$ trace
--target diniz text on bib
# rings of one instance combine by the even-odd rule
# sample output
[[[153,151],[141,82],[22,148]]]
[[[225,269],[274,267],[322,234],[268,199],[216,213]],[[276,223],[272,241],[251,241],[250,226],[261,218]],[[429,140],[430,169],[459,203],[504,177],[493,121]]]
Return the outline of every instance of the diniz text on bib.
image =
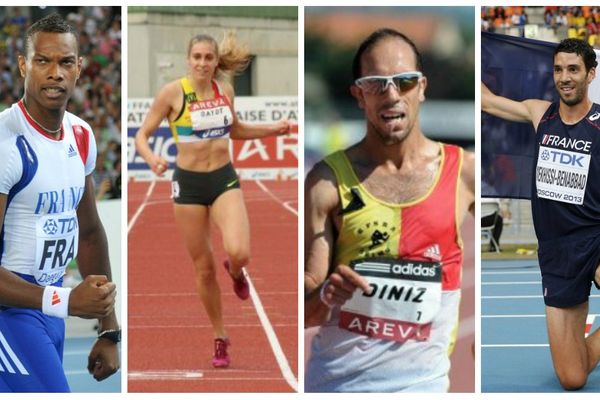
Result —
[[[591,159],[591,152],[592,142],[549,134],[544,134],[540,143],[535,174],[537,195],[541,198],[579,205],[583,205]]]
[[[352,297],[341,307],[338,327],[352,332],[370,337],[403,343],[408,340],[425,341],[430,337],[432,322],[440,310],[442,295],[442,269],[439,263],[383,258],[371,258],[352,261],[349,266],[367,280],[372,290],[370,294],[363,293],[362,289],[356,289]]]
[[[214,99],[196,101],[189,103],[189,108],[194,135],[202,139],[212,139],[224,137],[229,135],[233,121],[233,116],[230,108],[224,97],[219,97]]]
[[[45,286],[53,284],[63,277],[66,268],[71,261],[77,257],[79,229],[77,216],[75,209],[58,213],[45,215],[39,218],[36,224],[36,265],[33,271],[34,276],[38,284]]]

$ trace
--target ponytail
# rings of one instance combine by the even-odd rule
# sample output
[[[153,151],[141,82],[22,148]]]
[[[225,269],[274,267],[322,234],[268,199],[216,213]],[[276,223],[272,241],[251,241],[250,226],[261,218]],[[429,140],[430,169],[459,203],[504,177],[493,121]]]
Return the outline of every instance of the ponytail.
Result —
[[[188,58],[194,44],[201,42],[207,42],[212,44],[218,57],[219,61],[215,75],[233,76],[240,73],[247,68],[251,60],[251,55],[246,45],[239,44],[236,40],[234,31],[227,31],[224,35],[223,39],[219,45],[212,36],[205,34],[199,34],[190,39],[187,52]]]
[[[251,56],[247,46],[237,43],[234,31],[227,31],[224,36],[224,37],[219,46],[219,63],[217,69],[222,73],[229,75],[237,75],[247,68],[251,60]]]

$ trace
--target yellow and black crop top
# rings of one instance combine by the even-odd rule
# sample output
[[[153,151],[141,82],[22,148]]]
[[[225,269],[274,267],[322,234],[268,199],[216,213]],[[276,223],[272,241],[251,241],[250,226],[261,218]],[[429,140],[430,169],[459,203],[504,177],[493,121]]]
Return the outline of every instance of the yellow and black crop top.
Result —
[[[230,133],[233,121],[233,116],[231,104],[228,98],[226,97],[217,81],[213,80],[212,85],[214,94],[214,98],[210,99],[198,99],[196,94],[188,78],[184,77],[180,81],[184,94],[184,103],[181,111],[177,118],[169,123],[171,131],[175,139],[176,143],[187,143],[205,140],[229,138]]]

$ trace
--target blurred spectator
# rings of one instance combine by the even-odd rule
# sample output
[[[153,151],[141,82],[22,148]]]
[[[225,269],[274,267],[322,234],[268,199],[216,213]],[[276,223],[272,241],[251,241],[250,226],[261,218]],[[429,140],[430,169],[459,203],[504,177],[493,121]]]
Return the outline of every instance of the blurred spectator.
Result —
[[[543,22],[538,24],[547,29],[553,29],[557,41],[561,40],[567,37],[577,38],[588,41],[588,43],[596,48],[600,48],[600,7],[596,6],[545,6],[543,16]],[[483,6],[481,14],[482,22],[481,27],[482,31],[498,31],[505,34],[505,28],[514,27],[520,27],[519,32],[522,37],[524,30],[524,26],[529,23],[527,13],[527,9],[537,7],[524,7],[520,6],[502,7],[497,7]]]
[[[52,7],[42,10],[38,7],[0,7],[0,21],[4,21],[0,30],[0,111],[10,106],[21,98],[23,93],[23,82],[18,70],[17,57],[24,52],[24,33],[32,22],[31,14],[41,18],[43,13],[58,12],[69,22],[75,26],[79,33],[79,51],[83,59],[82,72],[74,93],[68,105],[68,111],[86,120],[94,131],[99,154],[94,178],[96,185],[97,197],[104,198],[121,197],[115,191],[120,190],[120,155],[121,137],[120,130],[121,108],[121,22],[120,7]],[[100,196],[103,180],[108,180],[110,187]],[[115,184],[118,175],[119,185]]]

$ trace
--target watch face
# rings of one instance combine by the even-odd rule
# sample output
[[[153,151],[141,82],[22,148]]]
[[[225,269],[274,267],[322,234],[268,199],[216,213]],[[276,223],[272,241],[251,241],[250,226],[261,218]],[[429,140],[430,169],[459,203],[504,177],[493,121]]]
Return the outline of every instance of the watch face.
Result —
[[[99,338],[104,338],[112,341],[115,343],[117,343],[121,341],[121,331],[119,330],[117,331],[108,331],[102,332],[99,336]]]

